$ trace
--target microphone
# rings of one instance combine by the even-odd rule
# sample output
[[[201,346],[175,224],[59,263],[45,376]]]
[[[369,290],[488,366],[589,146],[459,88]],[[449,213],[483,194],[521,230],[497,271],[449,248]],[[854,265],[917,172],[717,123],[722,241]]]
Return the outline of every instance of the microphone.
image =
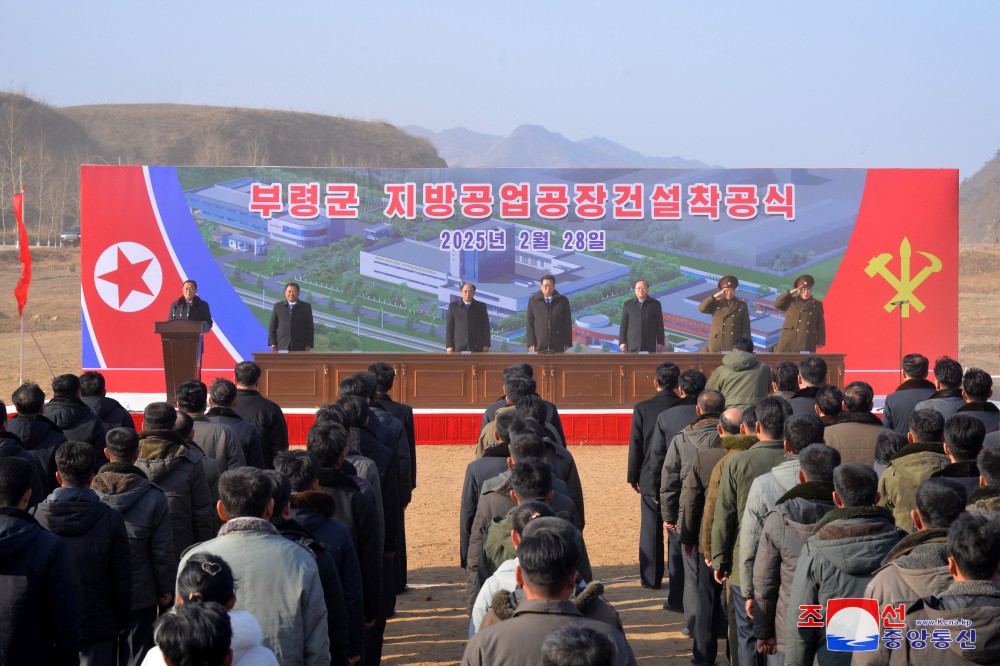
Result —
[[[897,305],[908,304],[911,302],[908,300],[899,300],[897,301],[891,302],[890,305]]]

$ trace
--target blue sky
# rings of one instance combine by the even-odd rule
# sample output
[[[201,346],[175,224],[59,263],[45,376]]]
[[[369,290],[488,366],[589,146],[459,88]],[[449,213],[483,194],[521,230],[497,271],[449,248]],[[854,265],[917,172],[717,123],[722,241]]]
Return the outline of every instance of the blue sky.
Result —
[[[85,3],[9,3],[0,7],[5,28],[0,45],[0,87],[60,106],[105,103],[177,103],[285,109],[425,126],[435,131],[458,126],[504,136],[522,124],[538,124],[574,140],[600,135],[651,156],[680,156],[729,167],[956,167],[968,178],[1000,149],[1000,3],[991,1],[693,2],[593,2],[589,1],[425,2],[198,2],[146,3],[97,1]]]

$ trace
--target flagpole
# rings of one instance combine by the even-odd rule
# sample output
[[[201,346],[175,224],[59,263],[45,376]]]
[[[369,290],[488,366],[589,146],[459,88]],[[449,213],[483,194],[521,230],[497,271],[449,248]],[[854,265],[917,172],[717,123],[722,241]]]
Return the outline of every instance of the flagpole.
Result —
[[[18,226],[18,253],[21,266],[20,276],[14,290],[14,294],[17,301],[21,332],[20,339],[20,351],[19,382],[23,384],[24,354],[24,307],[27,303],[28,289],[31,277],[31,261],[27,230],[24,224],[23,205],[24,189],[22,184],[20,192],[14,194],[12,198],[14,211]]]

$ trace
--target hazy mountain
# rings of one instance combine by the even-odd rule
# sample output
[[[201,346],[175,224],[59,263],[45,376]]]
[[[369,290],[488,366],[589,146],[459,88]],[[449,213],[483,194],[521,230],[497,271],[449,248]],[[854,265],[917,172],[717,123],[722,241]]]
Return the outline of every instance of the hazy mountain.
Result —
[[[437,132],[418,126],[402,126],[403,130],[415,136],[430,140],[437,149],[439,155],[452,167],[564,167],[585,168],[592,167],[703,168],[711,166],[702,162],[678,157],[655,157],[647,156],[602,137],[595,137],[578,141],[572,141],[539,125],[522,125],[506,137],[474,132],[464,128],[455,128]]]
[[[1000,149],[992,159],[985,164],[973,176],[962,183],[959,192],[960,238],[961,243],[989,243],[996,245],[1000,240]]]

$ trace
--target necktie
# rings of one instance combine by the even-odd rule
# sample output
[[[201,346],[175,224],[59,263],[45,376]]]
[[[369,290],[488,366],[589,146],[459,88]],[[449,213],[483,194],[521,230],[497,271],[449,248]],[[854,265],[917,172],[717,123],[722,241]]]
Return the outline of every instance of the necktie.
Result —
[[[545,300],[546,304],[551,304],[551,298],[546,298]]]

